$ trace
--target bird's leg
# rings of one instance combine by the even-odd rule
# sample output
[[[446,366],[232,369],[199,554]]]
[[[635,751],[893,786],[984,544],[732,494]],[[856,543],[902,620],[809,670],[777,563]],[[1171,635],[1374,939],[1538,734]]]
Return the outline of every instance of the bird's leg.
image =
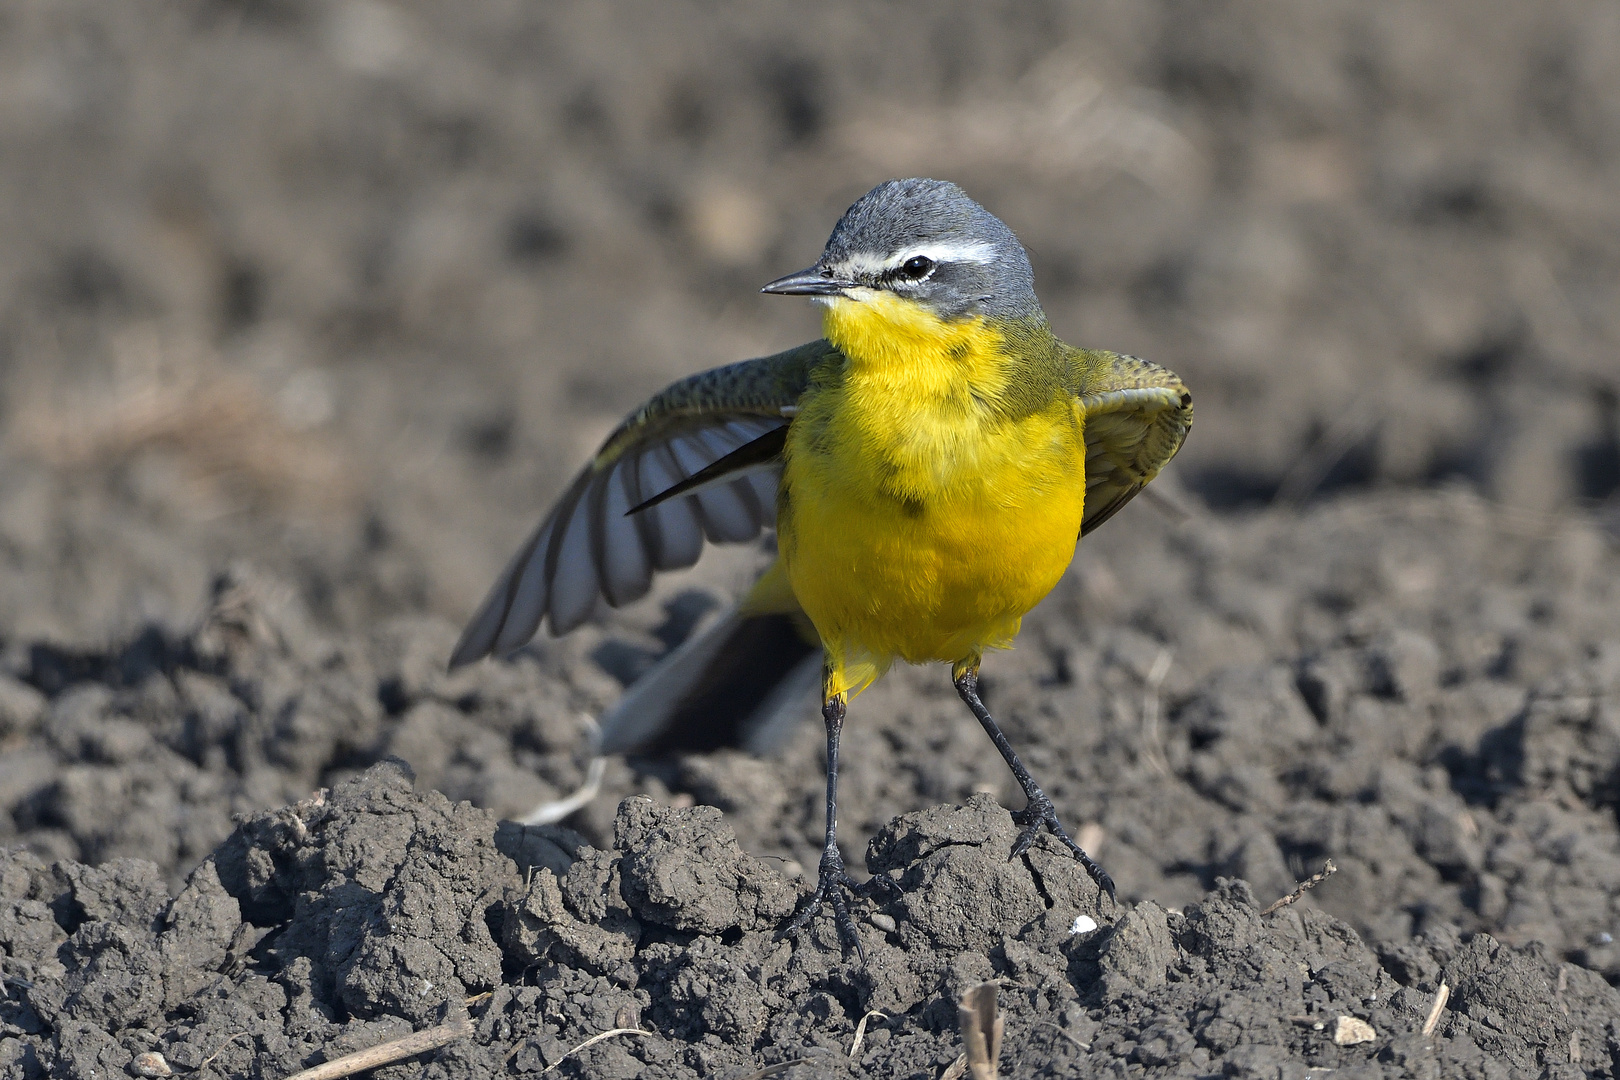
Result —
[[[953,680],[959,694],[981,724],[1007,763],[1026,795],[1027,806],[1012,817],[1023,828],[1013,848],[1012,857],[1016,858],[1027,850],[1041,829],[1046,829],[1064,843],[1100,888],[1113,900],[1115,896],[1115,886],[1109,874],[1086,853],[1059,822],[1052,802],[1019,759],[1008,740],[981,700],[978,690],[978,667],[976,661],[956,664],[953,670]]]
[[[836,692],[824,698],[823,715],[827,737],[826,831],[824,849],[820,860],[817,887],[805,906],[787,925],[787,931],[802,928],[819,909],[824,901],[832,907],[841,939],[854,946],[864,966],[865,958],[845,897],[845,892],[863,892],[863,887],[846,873],[836,839],[836,806],[840,735],[846,712],[847,696]]]

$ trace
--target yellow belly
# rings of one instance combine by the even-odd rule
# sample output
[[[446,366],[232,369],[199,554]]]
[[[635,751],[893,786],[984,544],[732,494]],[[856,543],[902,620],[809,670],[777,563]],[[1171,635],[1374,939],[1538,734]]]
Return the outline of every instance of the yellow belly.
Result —
[[[793,591],[828,647],[833,666],[870,664],[872,669],[857,681],[867,682],[897,657],[912,662],[969,660],[989,648],[1006,646],[1018,632],[1021,618],[1053,588],[1071,560],[1079,528],[1079,499],[1063,500],[1036,513],[1013,513],[1005,508],[956,504],[925,511],[918,519],[858,500],[832,497],[805,509],[824,526],[800,532],[783,557]]]
[[[779,527],[783,566],[796,597],[822,637],[833,676],[829,691],[856,693],[897,658],[916,663],[975,661],[985,649],[1010,645],[1024,615],[1053,588],[1072,559],[1083,511],[1084,457],[1077,428],[1068,409],[982,430],[969,425],[941,425],[933,432],[937,483],[915,485],[898,498],[884,478],[891,467],[875,460],[873,448],[848,435],[822,447],[796,446],[791,433]]]

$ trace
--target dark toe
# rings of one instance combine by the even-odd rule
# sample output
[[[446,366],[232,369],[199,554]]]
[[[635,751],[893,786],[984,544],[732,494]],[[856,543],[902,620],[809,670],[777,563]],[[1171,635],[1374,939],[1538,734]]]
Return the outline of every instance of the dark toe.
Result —
[[[1048,831],[1063,843],[1086,870],[1101,891],[1105,893],[1111,902],[1117,904],[1116,889],[1111,876],[1074,841],[1060,823],[1050,801],[1043,803],[1032,803],[1023,810],[1013,814],[1014,820],[1023,827],[1012,849],[1011,859],[1024,855],[1042,830]]]
[[[804,906],[781,930],[784,935],[804,928],[825,902],[832,908],[840,940],[846,947],[853,945],[862,966],[866,966],[866,957],[848,906],[847,895],[866,895],[871,883],[864,885],[851,878],[838,867],[824,866],[815,891],[808,899]],[[894,887],[892,880],[888,885]]]

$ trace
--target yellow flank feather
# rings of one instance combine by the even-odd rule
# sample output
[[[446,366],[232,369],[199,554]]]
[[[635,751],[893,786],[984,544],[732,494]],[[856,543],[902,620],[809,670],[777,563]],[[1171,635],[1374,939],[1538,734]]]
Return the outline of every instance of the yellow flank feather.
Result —
[[[827,652],[829,694],[857,694],[896,659],[976,664],[984,649],[1009,646],[1024,615],[1053,588],[1071,561],[1083,514],[1085,451],[1080,414],[1059,373],[1062,348],[1044,327],[994,326],[979,318],[946,321],[887,292],[862,289],[828,301],[823,332],[848,362],[805,394],[788,438],[777,512],[781,558],[793,592],[820,634]],[[1019,333],[1018,349],[1008,349],[1008,333]]]

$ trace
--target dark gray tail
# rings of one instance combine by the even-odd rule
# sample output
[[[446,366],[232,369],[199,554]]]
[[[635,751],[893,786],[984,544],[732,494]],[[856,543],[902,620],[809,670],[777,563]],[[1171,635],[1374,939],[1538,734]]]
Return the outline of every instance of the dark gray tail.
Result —
[[[687,639],[632,685],[600,722],[599,747],[601,752],[652,756],[735,747],[764,754],[783,742],[798,717],[815,712],[822,664],[821,645],[806,640],[795,616],[783,614],[745,615],[734,609]]]

